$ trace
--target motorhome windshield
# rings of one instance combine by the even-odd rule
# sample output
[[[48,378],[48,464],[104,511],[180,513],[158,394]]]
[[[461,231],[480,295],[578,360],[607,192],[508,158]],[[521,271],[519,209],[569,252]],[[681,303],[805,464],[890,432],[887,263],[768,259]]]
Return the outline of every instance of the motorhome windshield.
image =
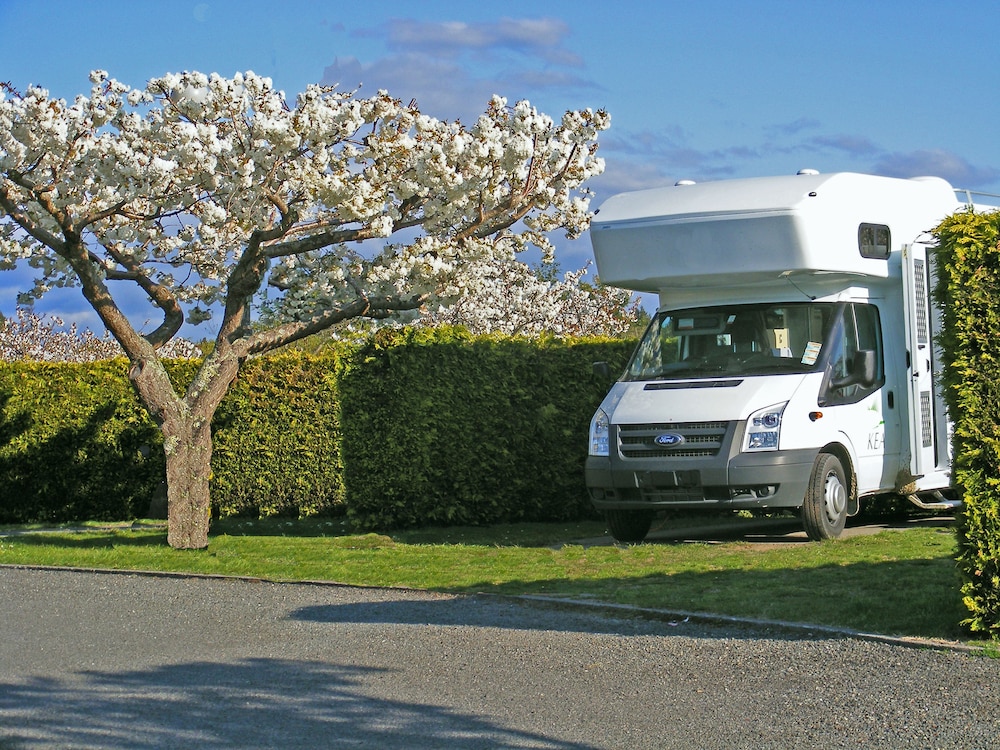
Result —
[[[728,377],[754,375],[803,373],[815,370],[838,307],[830,303],[771,303],[766,304],[717,306],[659,312],[653,319],[630,362],[624,378],[631,380],[676,379],[723,375]]]

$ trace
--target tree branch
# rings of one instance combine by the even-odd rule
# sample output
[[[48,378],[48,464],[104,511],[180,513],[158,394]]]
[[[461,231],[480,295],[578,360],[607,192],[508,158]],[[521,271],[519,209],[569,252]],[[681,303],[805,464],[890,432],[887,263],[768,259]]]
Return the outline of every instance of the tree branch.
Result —
[[[125,268],[126,272],[105,270],[106,277],[110,280],[125,280],[132,281],[144,291],[163,314],[163,322],[153,331],[145,337],[154,348],[158,348],[174,337],[183,325],[184,315],[176,295],[163,285],[157,283],[142,272],[141,266],[124,254],[118,252],[112,246],[104,245],[104,249],[114,261]],[[89,253],[92,264],[100,265],[100,259]]]
[[[0,205],[5,213],[9,216],[26,232],[37,241],[60,255],[65,254],[65,244],[63,240],[43,228],[36,223],[13,201],[6,188],[0,190]]]
[[[427,300],[427,295],[415,295],[408,298],[384,297],[373,299],[361,295],[356,300],[320,313],[307,320],[288,323],[266,331],[258,331],[236,346],[243,352],[242,356],[266,352],[302,339],[325,330],[340,322],[361,317],[379,318],[395,312],[417,309]]]

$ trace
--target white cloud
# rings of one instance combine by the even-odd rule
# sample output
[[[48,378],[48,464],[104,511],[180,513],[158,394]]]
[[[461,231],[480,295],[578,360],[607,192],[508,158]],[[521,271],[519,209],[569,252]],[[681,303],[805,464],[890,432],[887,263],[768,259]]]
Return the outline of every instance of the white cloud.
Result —
[[[422,111],[441,119],[460,119],[471,121],[484,111],[492,95],[496,93],[503,95],[504,84],[494,79],[472,77],[464,67],[452,61],[411,54],[386,57],[367,65],[354,58],[338,59],[324,70],[322,81],[324,85],[338,85],[347,91],[361,85],[361,96],[370,96],[380,89],[385,89],[392,95],[404,100],[416,99]]]
[[[608,171],[599,181],[601,192],[612,185],[622,191],[668,184],[682,178],[700,181],[738,176],[760,176],[775,173],[776,164],[785,163],[791,172],[806,166],[828,171],[858,171],[894,177],[939,176],[956,186],[976,190],[988,190],[1000,180],[1000,169],[987,165],[976,165],[954,152],[945,148],[907,151],[891,151],[868,136],[848,133],[813,135],[801,140],[792,137],[796,132],[814,130],[820,126],[817,122],[804,118],[783,126],[764,128],[765,140],[755,143],[751,140],[720,147],[702,147],[696,134],[677,126],[665,126],[662,131],[624,133],[614,130],[601,141],[602,154],[608,161]],[[786,131],[782,137],[778,137],[780,129]]]
[[[607,173],[594,182],[604,197],[607,187],[613,185],[616,192],[673,184],[682,178],[702,181],[736,176],[744,166],[760,159],[763,151],[762,147],[738,145],[720,148],[700,148],[694,145],[696,138],[679,126],[669,124],[660,131],[644,131],[633,133],[623,133],[613,130],[601,139],[601,154],[607,161]]]
[[[556,19],[506,19],[489,22],[431,22],[408,19],[393,19],[379,26],[353,31],[354,36],[381,39],[388,54],[372,61],[361,61],[354,57],[338,58],[324,70],[322,83],[352,89],[361,84],[363,94],[371,94],[381,88],[404,100],[415,98],[423,111],[435,117],[470,121],[479,115],[493,94],[505,96],[511,101],[526,98],[537,104],[537,96],[595,89],[594,82],[583,75],[583,60],[567,46],[569,27],[564,21]],[[572,106],[587,106],[582,102]]]
[[[496,55],[503,50],[561,65],[579,66],[583,63],[580,57],[563,46],[570,29],[564,21],[556,19],[518,19],[506,18],[493,22],[429,22],[410,19],[393,19],[380,28],[364,33],[368,35],[384,34],[388,49],[409,52],[418,52],[435,57],[452,57],[472,53],[483,55]]]
[[[841,152],[846,155],[853,157],[870,157],[882,152],[881,148],[865,136],[846,134],[838,134],[829,136],[817,136],[806,142],[806,146],[812,146],[822,150],[828,149]]]
[[[899,153],[886,153],[879,158],[875,165],[875,172],[888,176],[909,177],[932,175],[944,178],[956,187],[972,189],[990,185],[1000,179],[1000,170],[987,166],[975,166],[955,153],[942,149],[931,149]]]
[[[772,125],[768,129],[772,134],[781,137],[786,137],[800,133],[809,130],[814,130],[820,127],[821,123],[817,119],[806,117],[801,117],[793,121]]]

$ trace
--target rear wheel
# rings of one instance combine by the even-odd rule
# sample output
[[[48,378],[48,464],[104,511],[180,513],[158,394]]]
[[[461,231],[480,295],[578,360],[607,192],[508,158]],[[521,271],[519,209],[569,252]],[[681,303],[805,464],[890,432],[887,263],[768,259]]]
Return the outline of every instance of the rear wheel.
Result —
[[[605,518],[612,536],[617,541],[623,543],[637,543],[643,541],[651,526],[654,514],[652,511],[638,510],[610,510],[605,512]]]
[[[851,490],[842,463],[834,454],[820,453],[814,464],[810,480],[803,503],[802,512],[803,525],[809,538],[815,541],[838,538],[845,527]]]

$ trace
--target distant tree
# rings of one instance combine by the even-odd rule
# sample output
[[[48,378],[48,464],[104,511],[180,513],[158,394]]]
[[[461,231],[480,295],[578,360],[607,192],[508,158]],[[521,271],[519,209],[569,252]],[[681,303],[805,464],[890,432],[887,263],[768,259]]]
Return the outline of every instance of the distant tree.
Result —
[[[477,334],[496,332],[512,335],[536,335],[544,333],[572,336],[621,336],[633,328],[642,312],[630,291],[598,284],[592,285],[583,281],[589,267],[566,273],[559,280],[557,264],[550,264],[533,267],[523,263],[499,263],[494,261],[479,272],[479,285],[452,305],[429,314],[420,322],[427,325],[448,324],[462,325]]]
[[[228,78],[194,72],[153,78],[143,89],[132,89],[99,71],[91,73],[92,91],[69,104],[34,86],[22,94],[6,84],[0,94],[0,269],[26,259],[39,273],[26,298],[37,298],[55,286],[77,286],[130,360],[129,378],[163,435],[167,469],[169,545],[182,549],[208,546],[211,419],[246,357],[268,351],[352,318],[385,317],[453,302],[512,263],[516,253],[533,244],[552,254],[547,233],[560,228],[574,238],[589,226],[589,192],[580,186],[604,168],[595,153],[597,134],[610,124],[604,111],[569,111],[557,123],[523,101],[512,106],[495,96],[474,125],[439,121],[381,92],[369,97],[312,85],[291,102],[266,79],[247,72]],[[223,311],[214,345],[183,394],[176,394],[161,361],[163,349],[185,323],[204,320],[214,306]],[[142,335],[122,312],[120,292],[140,289],[163,319],[153,331]],[[268,286],[272,324],[255,327],[251,313]]]
[[[41,315],[19,306],[14,319],[7,319],[0,313],[0,360],[9,362],[25,360],[81,363],[123,357],[125,353],[117,342],[106,330],[101,337],[88,329],[80,330],[75,322],[67,326],[64,320],[57,316]],[[185,358],[200,356],[201,352],[196,345],[182,338],[173,338],[159,351],[162,357]]]

